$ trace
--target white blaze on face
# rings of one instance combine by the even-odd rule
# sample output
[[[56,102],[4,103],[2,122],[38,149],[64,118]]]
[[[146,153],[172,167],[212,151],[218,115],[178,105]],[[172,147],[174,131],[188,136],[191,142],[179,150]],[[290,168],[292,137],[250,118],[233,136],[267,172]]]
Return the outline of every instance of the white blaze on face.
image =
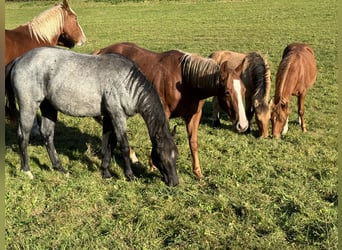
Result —
[[[240,80],[234,79],[233,82],[233,86],[235,93],[236,91],[238,102],[238,107],[239,113],[238,111],[239,117],[239,123],[241,128],[247,128],[248,126],[248,121],[246,117],[244,106],[243,107],[243,102],[241,94],[241,84]]]

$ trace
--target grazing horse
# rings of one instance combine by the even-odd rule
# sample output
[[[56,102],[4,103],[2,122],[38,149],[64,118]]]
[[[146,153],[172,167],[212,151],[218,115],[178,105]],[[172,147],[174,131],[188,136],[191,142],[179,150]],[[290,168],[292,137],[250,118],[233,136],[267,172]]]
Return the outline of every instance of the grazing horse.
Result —
[[[276,76],[276,82],[274,100],[271,116],[272,128],[272,133],[274,138],[279,138],[281,133],[286,134],[288,127],[288,119],[290,112],[290,100],[292,94],[298,97],[298,108],[299,122],[303,132],[307,131],[306,125],[304,119],[304,102],[307,91],[315,82],[317,75],[317,67],[313,48],[306,44],[298,43],[291,43],[283,51],[282,59],[279,65]]]
[[[152,145],[152,161],[160,171],[166,184],[172,186],[178,185],[178,178],[175,165],[177,160],[178,152],[169,128],[160,98],[153,87],[133,62],[118,54],[103,55],[97,56],[82,54],[58,48],[48,47],[43,47],[31,50],[8,65],[6,69],[6,81],[9,91],[10,110],[16,113],[15,96],[19,105],[19,123],[18,132],[21,163],[21,169],[33,178],[28,165],[27,149],[30,131],[38,108],[40,108],[42,117],[41,132],[52,164],[55,169],[65,173],[66,171],[62,166],[54,145],[54,130],[58,111],[71,116],[88,117],[103,116],[102,164],[101,162],[102,175],[105,179],[110,177],[109,166],[113,149],[118,141],[124,160],[124,175],[129,179],[133,178],[129,156],[129,144],[127,139],[126,126],[127,118],[138,113],[142,116],[147,126]]]
[[[220,63],[227,61],[232,68],[237,68],[243,61],[243,68],[240,76],[246,87],[245,104],[246,115],[250,125],[254,113],[259,132],[259,136],[266,138],[268,137],[268,125],[270,117],[270,110],[269,97],[271,86],[270,69],[266,59],[259,54],[260,53],[253,52],[245,54],[229,51],[218,51],[211,54],[209,57]],[[213,97],[213,114],[214,126],[220,126],[218,101],[217,97]]]
[[[85,35],[77,20],[77,15],[70,7],[67,1],[64,0],[63,3],[52,7],[43,12],[29,22],[11,30],[5,30],[5,66],[7,64],[17,57],[34,48],[38,47],[59,45],[70,48],[74,47],[75,45],[82,45],[86,40]],[[15,120],[17,117],[10,117],[11,120]],[[6,106],[6,115],[8,115],[7,108]],[[7,95],[7,88],[6,90],[6,97]]]
[[[119,53],[127,57],[137,63],[142,72],[153,85],[157,91],[162,101],[167,118],[181,117],[185,120],[192,160],[193,173],[199,178],[203,177],[199,162],[197,137],[200,120],[205,99],[212,96],[218,96],[222,108],[232,115],[237,130],[241,132],[245,131],[248,127],[248,122],[246,118],[242,100],[245,89],[238,72],[234,71],[224,64],[220,67],[217,63],[210,59],[174,50],[158,53],[147,50],[132,43],[119,43],[94,51],[92,54]]]

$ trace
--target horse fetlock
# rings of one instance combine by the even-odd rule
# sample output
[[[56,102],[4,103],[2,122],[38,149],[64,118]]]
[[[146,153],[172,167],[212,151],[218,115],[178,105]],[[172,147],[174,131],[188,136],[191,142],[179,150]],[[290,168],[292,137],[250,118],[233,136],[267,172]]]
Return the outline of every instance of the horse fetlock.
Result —
[[[23,170],[23,174],[24,172],[29,178],[30,179],[34,179],[34,177],[30,170],[26,171]]]
[[[201,169],[194,169],[193,172],[198,179],[203,179],[204,177],[201,171]]]
[[[133,181],[135,178],[135,177],[132,171],[128,171],[130,172],[125,172],[126,179],[129,181]]]
[[[102,177],[104,179],[108,179],[112,177],[112,176],[109,170],[107,169],[102,169],[102,173],[101,171]]]

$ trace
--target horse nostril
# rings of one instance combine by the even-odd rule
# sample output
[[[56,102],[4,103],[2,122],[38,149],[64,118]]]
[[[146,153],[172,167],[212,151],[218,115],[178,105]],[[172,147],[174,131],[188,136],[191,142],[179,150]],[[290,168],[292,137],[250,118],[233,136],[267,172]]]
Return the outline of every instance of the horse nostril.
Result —
[[[248,125],[244,127],[243,128],[239,122],[236,124],[236,127],[237,131],[243,133],[241,132],[245,132],[248,128]]]

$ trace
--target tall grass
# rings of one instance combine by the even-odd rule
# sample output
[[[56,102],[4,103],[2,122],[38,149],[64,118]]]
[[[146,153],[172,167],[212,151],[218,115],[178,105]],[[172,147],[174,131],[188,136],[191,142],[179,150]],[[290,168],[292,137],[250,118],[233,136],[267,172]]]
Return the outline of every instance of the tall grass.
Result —
[[[128,183],[122,174],[120,153],[116,150],[111,169],[116,176],[110,180],[103,180],[99,174],[101,127],[90,118],[75,118],[59,115],[59,121],[56,127],[55,144],[65,168],[72,172],[69,178],[53,171],[45,149],[39,138],[32,138],[29,149],[30,167],[36,179],[30,181],[21,173],[15,126],[6,122],[6,155],[5,159],[6,193],[6,248],[11,249],[275,249],[337,249],[337,88],[337,44],[336,1],[281,0],[271,1],[151,1],[139,3],[123,3],[115,5],[101,2],[86,2],[74,0],[70,2],[87,36],[87,44],[73,50],[88,53],[116,42],[131,41],[151,50],[160,51],[178,49],[206,56],[217,50],[226,49],[243,52],[258,51],[264,54],[270,63],[273,83],[272,88],[273,93],[276,68],[280,61],[282,51],[288,43],[296,41],[310,43],[315,50],[319,73],[314,87],[309,90],[305,105],[308,132],[304,135],[297,124],[296,99],[292,97],[289,133],[280,140],[255,138],[256,125],[250,135],[239,135],[232,131],[231,122],[224,116],[222,129],[211,128],[211,99],[206,102],[199,132],[199,155],[205,178],[199,181],[194,178],[191,169],[191,161],[185,128],[182,119],[170,120],[170,127],[177,125],[176,143],[179,150],[177,165],[180,181],[180,186],[171,189],[162,183],[160,173],[148,171],[148,159],[151,148],[145,124],[139,115],[128,120],[129,139],[141,162],[133,167],[138,179]],[[50,6],[52,2],[5,2],[6,28],[12,28],[29,20]]]

